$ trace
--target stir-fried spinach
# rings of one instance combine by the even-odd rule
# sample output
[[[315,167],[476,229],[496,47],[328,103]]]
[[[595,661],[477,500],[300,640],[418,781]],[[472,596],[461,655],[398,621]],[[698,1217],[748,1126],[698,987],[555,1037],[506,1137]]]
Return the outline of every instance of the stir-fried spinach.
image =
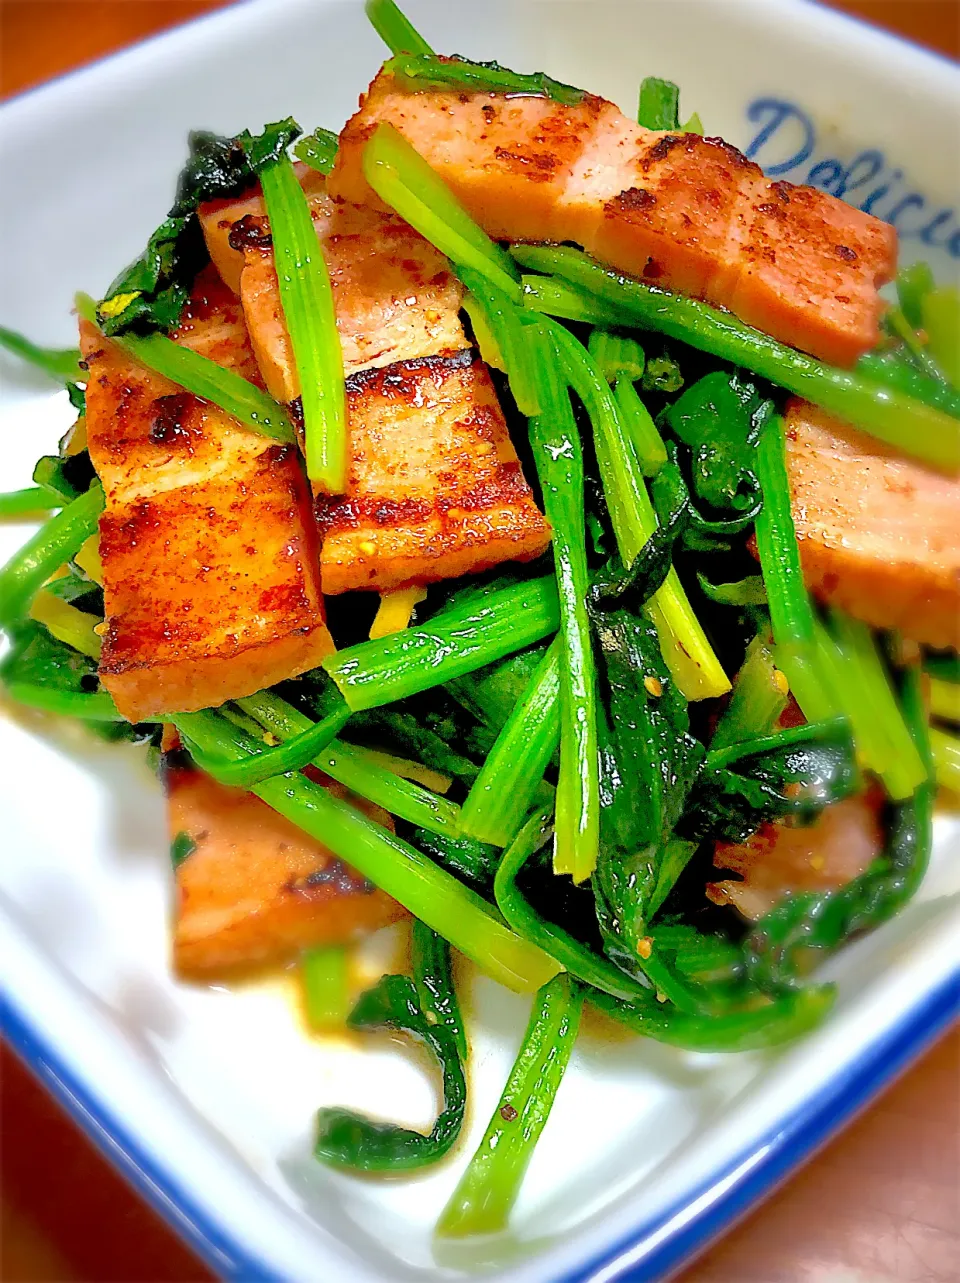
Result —
[[[703,746],[690,734],[687,704],[672,681],[661,656],[655,628],[646,620],[623,609],[596,616],[596,633],[605,672],[608,711],[601,751],[601,851],[593,883],[599,923],[607,954],[632,976],[644,973],[648,907],[655,890],[661,860],[704,756]]]
[[[251,185],[262,166],[282,155],[302,130],[291,117],[267,126],[259,136],[245,131],[232,139],[201,130],[189,135],[189,157],[179,177],[175,200],[167,218],[151,235],[142,254],[113,281],[98,308],[98,320],[107,336],[131,329],[168,331],[176,326],[196,273],[208,259],[197,212],[199,204],[212,199],[237,196]]]
[[[413,1170],[437,1161],[449,1151],[460,1133],[466,1108],[466,1087],[463,1063],[464,1034],[449,969],[449,946],[438,939],[422,940],[415,956],[417,974],[414,980],[402,975],[385,975],[376,986],[362,995],[348,1019],[349,1028],[373,1032],[392,1030],[406,1033],[429,1048],[439,1064],[443,1079],[443,1107],[428,1135],[387,1122],[377,1122],[339,1107],[320,1110],[314,1154],[325,1162],[351,1170],[369,1172]]]

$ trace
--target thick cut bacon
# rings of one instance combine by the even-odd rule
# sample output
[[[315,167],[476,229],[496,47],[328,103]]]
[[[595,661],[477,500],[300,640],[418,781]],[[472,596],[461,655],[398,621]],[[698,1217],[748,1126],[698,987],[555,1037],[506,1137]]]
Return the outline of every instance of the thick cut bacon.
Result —
[[[214,200],[200,204],[198,211],[205,242],[212,261],[223,281],[234,295],[240,294],[240,277],[244,263],[244,250],[263,241],[265,208],[259,184],[255,184],[239,196]],[[313,216],[319,217],[327,201],[325,175],[298,161],[294,167]]]
[[[318,497],[316,511],[322,538],[322,584],[327,594],[363,587],[382,591],[483,570],[507,560],[525,560],[540,554],[548,542],[547,530],[520,469],[487,369],[469,348],[453,354],[408,361],[352,375],[347,384],[352,457],[345,498]]]
[[[174,964],[179,973],[196,977],[239,967],[285,959],[310,946],[345,942],[403,917],[403,908],[252,794],[226,787],[190,767],[167,767],[165,775],[171,841],[185,834],[194,847],[176,870],[177,891],[174,922]],[[367,802],[357,802],[369,817],[392,829],[387,813]],[[326,785],[340,797],[346,792],[331,781]]]
[[[333,202],[322,190],[323,176],[310,171],[301,177],[332,284],[345,373],[460,349],[467,345],[459,316],[462,288],[439,253],[402,220],[378,210]],[[240,294],[253,348],[268,390],[280,401],[289,402],[301,394],[290,341],[282,315],[273,253],[262,198],[249,196],[229,207],[202,207],[201,219],[210,252],[225,281]]]
[[[240,426],[227,415],[132,361],[121,349],[84,324],[80,343],[89,366],[86,417],[90,455],[104,486],[106,507],[99,526],[107,625],[99,674],[123,714],[134,722],[167,711],[186,711],[220,704],[316,666],[333,647],[324,618],[309,497],[293,447],[281,446]],[[248,375],[255,369],[238,306],[214,299],[203,281],[186,316],[181,341]]]
[[[347,381],[350,463],[346,495],[335,499],[319,496],[316,507],[322,536],[322,587],[327,594],[359,589],[385,591],[410,583],[423,583],[486,569],[505,560],[525,560],[543,552],[550,534],[525,480],[485,366],[471,352],[459,318],[462,291],[444,259],[409,226],[391,214],[328,199],[314,173],[301,176],[332,282]],[[282,401],[299,393],[289,338],[281,314],[277,278],[262,201],[249,194],[232,206],[203,207],[201,217],[211,254],[227,281],[237,281],[255,353],[269,390]]]
[[[827,807],[812,825],[799,827],[767,823],[743,844],[716,843],[714,866],[740,874],[742,881],[726,880],[708,885],[707,894],[715,903],[733,905],[745,918],[758,919],[789,892],[827,891],[837,889],[861,874],[880,853],[883,838],[877,813],[883,796],[878,791],[849,798]]]
[[[960,647],[960,483],[899,454],[803,401],[791,401],[786,415],[786,444],[793,513],[805,579],[816,596],[877,627],[900,630],[907,637],[939,647]]]
[[[606,263],[648,282],[708,300],[782,340],[839,365],[850,365],[877,342],[881,305],[876,288],[893,277],[897,239],[893,228],[823,192],[767,180],[757,166],[720,139],[649,132],[622,114],[612,103],[588,94],[579,105],[565,106],[548,99],[451,90],[410,93],[382,71],[341,135],[337,159],[328,184],[332,194],[354,202],[375,200],[362,174],[361,153],[377,122],[389,121],[436,170],[490,235],[499,239],[574,241]]]

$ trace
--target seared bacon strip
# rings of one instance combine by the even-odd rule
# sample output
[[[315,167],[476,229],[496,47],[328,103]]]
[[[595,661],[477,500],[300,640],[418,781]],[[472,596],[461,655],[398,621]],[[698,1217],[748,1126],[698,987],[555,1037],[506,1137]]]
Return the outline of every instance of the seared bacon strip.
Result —
[[[217,974],[227,969],[287,959],[305,947],[346,942],[405,916],[402,907],[251,793],[226,787],[168,753],[164,770],[170,838],[188,853],[176,869],[176,898],[174,916],[174,965],[180,974],[195,977]],[[365,814],[392,830],[389,814],[365,801],[356,801]],[[324,785],[341,797],[347,792],[331,780]]]
[[[731,905],[748,919],[758,919],[789,893],[836,890],[865,871],[882,850],[883,838],[878,815],[882,795],[876,790],[829,805],[812,825],[795,827],[769,822],[742,844],[716,843],[713,865],[740,875],[740,880],[729,879],[708,885],[707,895],[714,903]]]
[[[459,318],[462,290],[445,259],[403,221],[386,212],[331,200],[323,191],[323,178],[310,170],[300,174],[332,281],[348,391],[349,473],[345,496],[317,498],[323,592],[337,593],[355,589],[388,590],[484,570],[506,560],[526,560],[545,551],[550,533],[524,478],[486,367],[471,351]],[[236,282],[259,366],[269,390],[281,400],[292,400],[299,392],[289,337],[282,318],[276,273],[262,201],[247,195],[232,205],[204,206],[201,218],[211,255],[228,283]]]
[[[877,627],[900,630],[907,637],[939,647],[960,647],[960,481],[911,460],[805,402],[791,401],[785,420],[787,457],[793,512],[805,579],[816,596]]]
[[[408,91],[382,70],[343,131],[328,187],[333,195],[357,203],[377,201],[362,174],[361,153],[377,123],[389,121],[446,181],[475,219],[496,239],[575,242],[607,264],[641,279],[727,308],[749,324],[835,364],[847,366],[876,344],[881,304],[876,287],[892,279],[896,264],[896,234],[890,226],[816,189],[767,180],[758,167],[721,139],[647,131],[602,98],[587,94],[578,105],[564,105],[548,98],[453,90]]]
[[[99,674],[123,714],[132,721],[217,705],[317,666],[333,645],[324,621],[309,496],[295,451],[241,427],[223,412],[139,365],[87,324],[81,325],[81,346],[89,367],[86,418],[90,456],[104,486],[106,507],[99,526],[107,621]],[[239,308],[213,277],[199,281],[177,340],[250,377],[256,371]]]

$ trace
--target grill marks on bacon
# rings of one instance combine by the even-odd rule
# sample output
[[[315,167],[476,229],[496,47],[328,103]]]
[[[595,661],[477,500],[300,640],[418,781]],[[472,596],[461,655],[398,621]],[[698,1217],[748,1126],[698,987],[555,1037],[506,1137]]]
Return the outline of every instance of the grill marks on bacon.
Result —
[[[816,596],[875,626],[899,630],[907,637],[939,647],[960,647],[960,482],[905,457],[804,401],[792,400],[785,419],[787,461],[793,513],[805,580]]]
[[[317,497],[316,511],[322,538],[321,568],[324,592],[337,593],[353,588],[375,588],[380,591],[481,571],[508,560],[525,560],[540,554],[548,541],[545,524],[532,498],[507,432],[488,370],[469,348],[450,355],[426,357],[352,375],[347,382],[351,437],[351,463],[345,498]]]
[[[90,455],[105,490],[106,504],[100,523],[100,554],[103,565],[106,621],[99,675],[125,717],[135,721],[163,713],[215,706],[316,666],[333,647],[324,619],[310,500],[294,450],[247,431],[223,412],[137,364],[119,348],[83,323],[80,344],[89,366],[86,417]],[[211,271],[200,279],[177,340],[250,378],[256,370],[238,305],[221,297],[222,288]]]
[[[876,291],[895,272],[896,234],[888,225],[818,190],[767,180],[758,167],[721,139],[646,131],[603,99],[588,94],[577,106],[565,106],[547,99],[452,91],[408,92],[382,71],[344,131],[328,190],[354,203],[376,200],[362,175],[361,151],[378,121],[390,121],[438,172],[489,234],[498,239],[575,242],[603,261],[642,280],[726,307],[751,325],[826,360],[848,366],[877,342],[881,304]]]
[[[541,554],[549,543],[549,531],[522,473],[486,367],[471,352],[459,318],[462,290],[444,258],[409,226],[389,212],[330,200],[319,174],[302,170],[300,175],[331,279],[347,380],[349,467],[346,495],[317,498],[323,592],[332,594],[359,588],[382,591],[483,570],[507,560],[524,560]],[[263,203],[250,196],[228,206],[202,207],[201,218],[211,255],[227,283],[236,283],[258,363],[269,392],[288,402],[300,392],[290,342],[282,316],[276,271]]]

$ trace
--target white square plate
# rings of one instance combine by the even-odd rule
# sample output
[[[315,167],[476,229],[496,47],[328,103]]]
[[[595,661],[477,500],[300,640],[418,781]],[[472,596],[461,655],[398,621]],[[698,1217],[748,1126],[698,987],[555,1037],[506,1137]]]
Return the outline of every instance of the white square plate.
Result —
[[[182,986],[169,976],[166,925],[169,871],[160,791],[136,751],[90,744],[77,732],[8,718],[0,724],[2,970],[9,1038],[148,1197],[224,1277],[305,1280],[437,1279],[480,1273],[502,1280],[654,1278],[672,1270],[771,1188],[945,1026],[957,1011],[960,867],[957,823],[938,822],[936,855],[920,895],[897,919],[845,951],[825,969],[841,985],[838,1005],[823,1030],[777,1054],[691,1055],[641,1040],[603,1041],[586,1029],[533,1162],[509,1235],[456,1249],[435,1249],[430,1229],[485,1125],[523,1031],[528,1003],[475,976],[465,977],[474,1043],[469,1131],[453,1159],[416,1180],[380,1183],[332,1174],[309,1157],[313,1111],[331,1102],[366,1107],[417,1125],[428,1120],[433,1100],[419,1072],[401,1052],[307,1039],[281,982],[231,992]],[[604,94],[631,111],[640,77],[657,73],[681,83],[685,107],[781,177],[818,182],[900,225],[904,260],[926,256],[943,279],[960,264],[957,152],[958,72],[946,62],[798,0],[479,0],[430,4],[410,2],[411,16],[439,48],[551,74]],[[227,10],[16,100],[0,109],[3,183],[1,320],[46,343],[72,342],[71,299],[77,287],[96,293],[137,253],[168,207],[190,127],[229,133],[292,113],[306,125],[340,126],[384,55],[357,3],[334,0],[258,0]],[[20,487],[70,419],[63,395],[7,364],[2,366],[0,488]],[[0,529],[0,561],[9,556],[26,531]]]

